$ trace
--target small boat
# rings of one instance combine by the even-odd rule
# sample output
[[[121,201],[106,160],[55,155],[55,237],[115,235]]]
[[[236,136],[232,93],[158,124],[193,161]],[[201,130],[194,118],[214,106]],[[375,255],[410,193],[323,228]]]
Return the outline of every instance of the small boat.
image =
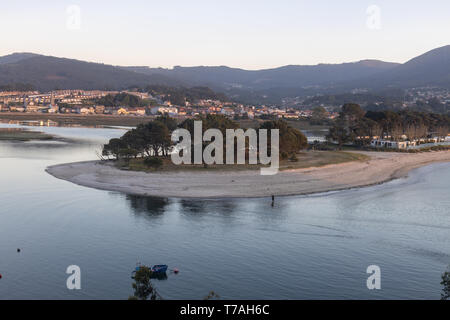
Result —
[[[153,273],[160,274],[166,273],[166,272],[168,268],[168,266],[166,265],[154,265],[151,270],[152,270]]]
[[[167,275],[166,273],[168,269],[168,266],[166,265],[155,265],[150,269],[152,272],[151,277],[152,279],[165,280],[167,279]],[[135,279],[136,272],[138,272],[141,268],[146,266],[139,264],[138,263],[134,271],[132,272],[131,277],[133,279]]]

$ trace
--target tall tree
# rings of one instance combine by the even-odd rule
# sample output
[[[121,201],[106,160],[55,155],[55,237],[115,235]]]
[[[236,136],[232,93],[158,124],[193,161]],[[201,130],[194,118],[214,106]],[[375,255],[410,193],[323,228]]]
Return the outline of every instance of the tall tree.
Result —
[[[129,300],[156,300],[159,296],[153,285],[151,281],[152,273],[151,269],[145,266],[140,266],[133,276],[134,282],[132,286],[134,290],[134,295],[129,298]]]
[[[365,112],[361,107],[360,105],[352,103],[346,103],[348,104],[344,104],[340,113],[340,118],[347,121],[354,122],[359,120],[364,117],[365,113]]]
[[[346,143],[353,141],[354,136],[351,132],[347,124],[347,122],[341,119],[338,119],[330,129],[326,137],[328,141],[337,143],[339,147],[339,149],[342,149],[342,146]]]
[[[449,300],[450,298],[450,266],[447,271],[442,275],[442,280],[441,284],[443,287],[441,295],[441,300]]]
[[[282,158],[286,158],[290,155],[294,154],[308,146],[308,142],[306,136],[300,131],[296,129],[291,127],[286,121],[282,120],[276,120],[272,121],[266,121],[262,123],[259,129],[267,129],[270,136],[270,130],[275,129],[279,129],[279,151]],[[268,141],[270,147],[270,138]]]

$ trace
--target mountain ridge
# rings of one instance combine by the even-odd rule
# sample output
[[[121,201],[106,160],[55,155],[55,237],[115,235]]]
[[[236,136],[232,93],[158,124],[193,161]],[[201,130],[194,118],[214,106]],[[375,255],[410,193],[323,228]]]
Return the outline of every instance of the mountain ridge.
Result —
[[[450,89],[450,45],[431,50],[402,64],[370,59],[338,64],[296,65],[289,65],[273,68],[257,70],[248,70],[223,66],[198,66],[188,67],[176,66],[170,69],[139,66],[117,66],[71,59],[40,55],[28,52],[16,53],[0,57],[0,85],[15,83],[28,83],[42,91],[56,89],[122,89],[134,86],[160,85],[189,87],[198,86],[207,86],[214,90],[223,92],[238,100],[242,97],[272,97],[271,101],[278,101],[284,97],[292,97],[330,91],[346,91],[358,88],[372,89],[389,88],[403,88],[434,85]]]

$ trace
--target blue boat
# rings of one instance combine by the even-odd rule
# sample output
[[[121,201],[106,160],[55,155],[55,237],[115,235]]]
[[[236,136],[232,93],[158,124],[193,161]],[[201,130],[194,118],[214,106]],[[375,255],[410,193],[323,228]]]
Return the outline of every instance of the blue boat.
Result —
[[[166,273],[166,272],[168,268],[168,266],[166,265],[157,265],[153,266],[151,270],[153,271],[151,272],[158,274],[162,274]]]

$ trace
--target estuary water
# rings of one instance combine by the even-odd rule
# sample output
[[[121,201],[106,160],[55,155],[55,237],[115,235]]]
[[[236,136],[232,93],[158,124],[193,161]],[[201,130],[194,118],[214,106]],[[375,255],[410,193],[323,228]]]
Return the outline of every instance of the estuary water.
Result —
[[[372,187],[317,195],[277,198],[273,208],[270,199],[194,200],[149,198],[87,188],[54,178],[44,171],[48,165],[96,159],[102,144],[110,138],[121,136],[125,130],[110,128],[83,128],[39,127],[34,129],[77,140],[72,142],[0,142],[0,286],[0,299],[127,299],[132,292],[130,275],[138,261],[148,265],[168,263],[169,269],[178,268],[181,272],[176,275],[169,273],[167,280],[155,280],[155,286],[165,299],[202,299],[212,290],[223,299],[440,299],[441,275],[450,263],[450,164],[437,164],[414,170],[407,178]],[[368,290],[366,268],[375,264],[381,268],[381,290]],[[81,269],[81,290],[68,290],[66,268],[77,264]],[[18,127],[3,123],[0,127]]]

